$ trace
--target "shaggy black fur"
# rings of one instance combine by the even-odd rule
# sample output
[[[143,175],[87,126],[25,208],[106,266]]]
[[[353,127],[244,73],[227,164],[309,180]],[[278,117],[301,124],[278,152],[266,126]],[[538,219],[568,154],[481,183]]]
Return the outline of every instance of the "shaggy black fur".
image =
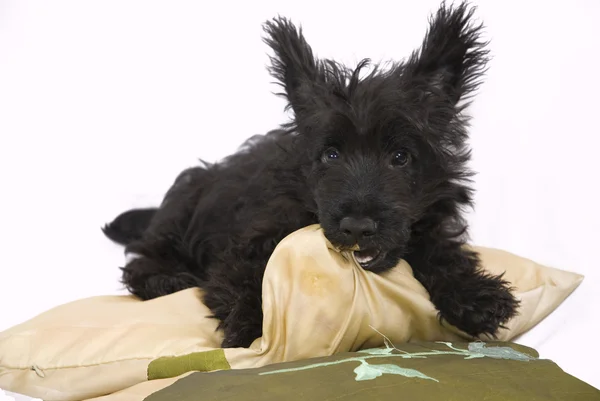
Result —
[[[199,285],[206,293],[204,300],[224,329],[224,347],[247,346],[262,333],[261,284],[266,263],[280,240],[297,229],[320,222],[328,239],[335,245],[346,249],[358,244],[361,250],[354,255],[364,268],[376,273],[391,269],[402,257],[412,265],[416,277],[429,292],[443,319],[472,335],[493,334],[516,313],[518,305],[503,277],[485,274],[478,267],[478,255],[465,249],[467,225],[462,216],[462,208],[471,205],[470,172],[466,166],[471,154],[466,144],[468,119],[463,112],[484,73],[488,53],[480,37],[482,27],[471,22],[473,10],[464,3],[454,7],[443,4],[430,21],[430,27],[420,50],[385,71],[377,67],[365,74],[366,59],[352,70],[334,61],[315,58],[300,29],[282,17],[265,23],[266,42],[274,51],[269,72],[278,80],[294,113],[294,121],[264,136],[252,137],[239,152],[216,164],[204,164],[182,172],[158,208],[128,211],[104,228],[107,236],[126,246],[126,251],[140,256],[123,267],[123,282],[132,293],[145,300]]]

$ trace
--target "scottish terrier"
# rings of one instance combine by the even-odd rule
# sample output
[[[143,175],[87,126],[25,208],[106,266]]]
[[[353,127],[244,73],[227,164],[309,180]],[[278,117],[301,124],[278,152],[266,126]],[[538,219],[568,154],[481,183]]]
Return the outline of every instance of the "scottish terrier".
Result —
[[[280,240],[299,229],[318,222],[328,240],[339,249],[353,249],[356,262],[364,269],[377,274],[392,268],[403,258],[413,267],[415,277],[426,288],[442,319],[470,335],[494,334],[516,313],[519,304],[504,277],[491,275],[480,270],[478,254],[466,248],[468,226],[462,210],[472,205],[471,178],[466,109],[485,72],[488,57],[487,42],[482,41],[482,25],[473,23],[474,8],[465,3],[450,7],[443,3],[432,16],[422,46],[405,60],[384,68],[365,59],[351,69],[331,59],[317,59],[299,28],[281,16],[264,23],[265,43],[272,49],[269,70],[280,86],[294,117],[274,131],[250,138],[236,153],[215,164],[202,163],[179,174],[158,208],[127,210],[103,228],[105,235],[136,256],[122,268],[124,286],[144,301],[196,286],[203,289],[204,300],[224,333],[223,347],[247,347],[262,334],[262,308],[261,287],[266,263]]]

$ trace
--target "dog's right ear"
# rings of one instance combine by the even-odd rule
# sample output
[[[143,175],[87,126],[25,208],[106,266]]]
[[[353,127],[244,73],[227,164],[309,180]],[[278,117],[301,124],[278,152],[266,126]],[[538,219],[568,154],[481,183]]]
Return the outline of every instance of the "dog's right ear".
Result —
[[[277,17],[271,21],[265,22],[264,29],[266,35],[264,42],[271,47],[275,55],[270,57],[271,65],[268,70],[284,89],[285,93],[279,93],[289,101],[287,108],[291,107],[297,119],[317,105],[316,86],[324,81],[324,73],[322,65],[314,56],[312,50],[304,38],[301,27],[297,29],[290,21],[282,17]]]

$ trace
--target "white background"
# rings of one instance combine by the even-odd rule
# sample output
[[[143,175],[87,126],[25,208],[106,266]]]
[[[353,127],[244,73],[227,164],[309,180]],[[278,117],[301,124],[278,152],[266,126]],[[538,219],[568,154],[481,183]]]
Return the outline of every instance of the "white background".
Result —
[[[104,238],[99,227],[129,207],[155,205],[180,170],[194,164],[198,158],[214,161],[235,150],[246,137],[267,131],[286,121],[282,100],[270,94],[277,89],[265,70],[267,49],[261,40],[261,22],[280,13],[303,25],[307,38],[319,55],[353,63],[366,56],[377,60],[404,57],[423,40],[428,14],[438,6],[438,0],[386,1],[250,1],[224,2],[123,0],[81,1],[0,1],[0,311],[0,331],[56,305],[82,297],[122,293],[117,266],[123,265],[123,251]],[[552,266],[585,274],[584,283],[558,310],[521,340],[571,373],[600,388],[597,366],[600,298],[600,271],[597,258],[600,220],[598,184],[600,142],[598,124],[600,84],[598,78],[600,1],[479,0],[477,16],[485,22],[494,58],[486,82],[474,104],[472,138],[478,195],[476,210],[471,214],[473,243],[502,248]]]

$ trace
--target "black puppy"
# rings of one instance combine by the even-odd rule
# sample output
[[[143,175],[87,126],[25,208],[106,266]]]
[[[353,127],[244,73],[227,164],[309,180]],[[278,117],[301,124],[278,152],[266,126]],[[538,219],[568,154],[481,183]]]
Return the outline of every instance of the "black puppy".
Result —
[[[126,251],[138,255],[123,268],[123,282],[130,292],[145,300],[199,285],[205,292],[204,300],[224,330],[224,347],[247,346],[262,333],[261,285],[266,264],[279,240],[301,228],[319,222],[331,243],[345,250],[359,244],[361,248],[353,254],[363,268],[379,274],[395,266],[402,257],[413,267],[415,276],[429,292],[441,318],[472,335],[493,334],[516,313],[518,303],[501,277],[488,275],[478,268],[478,255],[464,248],[467,228],[461,209],[472,204],[468,165],[471,153],[466,144],[468,119],[463,113],[468,99],[478,86],[487,62],[486,44],[480,40],[481,26],[472,23],[473,9],[464,4],[454,7],[443,5],[433,17],[422,47],[407,59],[383,71],[376,67],[366,73],[367,59],[352,70],[334,61],[316,59],[299,29],[282,17],[265,23],[266,43],[274,50],[269,72],[278,80],[295,115],[292,122],[266,135],[251,138],[237,153],[216,164],[206,164],[186,170],[178,177],[159,208],[127,211],[104,228],[106,236],[126,246]]]

